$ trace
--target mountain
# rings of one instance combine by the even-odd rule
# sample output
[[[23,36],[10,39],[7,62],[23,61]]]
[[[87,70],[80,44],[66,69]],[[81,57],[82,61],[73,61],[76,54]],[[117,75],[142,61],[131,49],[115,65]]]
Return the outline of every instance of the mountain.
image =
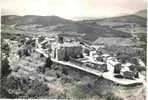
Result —
[[[142,26],[146,26],[147,22],[146,19],[136,15],[125,15],[127,16],[122,16],[109,18],[105,18],[96,20],[91,20],[92,22],[105,23],[110,23],[108,22],[112,23],[110,22],[115,23],[130,23],[128,24],[132,23]]]
[[[12,25],[16,24],[17,22],[21,17],[22,16],[12,15],[8,15],[6,16],[1,16],[1,24]]]
[[[13,25],[14,25],[14,24],[18,26],[21,25],[22,25],[37,24],[45,26],[55,25],[61,23],[65,24],[66,23],[72,22],[72,21],[61,18],[57,16],[37,16],[33,15],[21,16],[13,16],[9,15],[7,16],[2,16],[2,24]]]
[[[145,18],[147,18],[147,9],[143,10],[142,10],[135,13],[134,15],[139,16]]]
[[[98,43],[100,43],[100,41],[104,41],[104,43],[109,44],[114,44],[110,42],[113,40],[114,40],[114,43],[119,43],[121,45],[125,45],[126,43],[130,45],[134,45],[133,42],[135,41],[130,40],[132,36],[136,36],[137,37],[141,36],[141,33],[146,33],[146,31],[145,31],[147,27],[147,18],[143,17],[140,16],[145,16],[146,14],[146,10],[144,10],[133,14],[124,16],[120,16],[108,18],[98,19],[88,20],[84,20],[80,22],[85,23],[85,25],[91,25],[92,28],[94,24],[95,25],[97,26],[96,28],[98,29],[97,34],[98,32],[98,37],[95,41],[96,45]],[[105,35],[109,35],[107,36],[102,36],[102,34],[104,34],[105,32]],[[134,29],[134,35],[132,32]],[[89,36],[92,37],[91,33]],[[120,41],[120,43],[118,42],[116,41]],[[104,32],[101,31],[104,30]],[[91,29],[90,27],[89,29]],[[126,41],[128,42],[125,42]]]
[[[133,25],[134,24],[139,25],[143,27],[146,27],[147,25],[147,10],[142,10],[140,11],[139,11],[133,14],[121,16],[112,17],[108,18],[97,19],[89,20],[82,20],[85,21],[87,23],[96,23],[100,25],[107,26],[113,25],[118,26],[127,24],[126,25],[128,24],[130,27],[131,23]]]
[[[2,24],[13,25],[15,24],[15,27],[18,29],[27,31],[32,30],[35,32],[36,31],[46,31],[50,32],[53,31],[64,32],[68,33],[75,32],[81,34],[86,34],[85,40],[86,39],[91,41],[95,41],[98,37],[131,37],[131,34],[129,33],[119,31],[111,29],[111,28],[106,27],[93,23],[88,23],[81,21],[73,21],[65,19],[55,16],[37,16],[30,15],[26,16],[2,16]],[[38,25],[36,28],[36,24],[41,26],[38,27]],[[96,21],[95,19],[94,21]]]

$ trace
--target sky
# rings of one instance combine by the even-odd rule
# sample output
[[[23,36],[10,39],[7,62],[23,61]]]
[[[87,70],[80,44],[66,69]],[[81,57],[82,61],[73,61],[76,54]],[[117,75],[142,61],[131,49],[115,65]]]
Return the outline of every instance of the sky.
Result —
[[[54,15],[62,17],[71,19],[87,17],[106,17],[123,15],[127,14],[131,14],[133,13],[147,8],[147,0],[0,0],[1,14],[4,15],[22,15],[20,16],[27,15],[40,15],[47,16]]]

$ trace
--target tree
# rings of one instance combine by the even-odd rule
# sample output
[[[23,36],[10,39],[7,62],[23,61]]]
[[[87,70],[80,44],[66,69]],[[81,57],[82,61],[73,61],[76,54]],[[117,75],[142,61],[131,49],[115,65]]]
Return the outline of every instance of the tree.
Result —
[[[88,54],[87,55],[88,57],[90,53],[89,49],[84,49],[84,53]]]
[[[43,67],[47,67],[50,68],[53,63],[50,57],[48,57],[45,62],[45,66]]]
[[[4,52],[6,56],[9,56],[10,48],[8,44],[2,41],[1,48],[3,54]]]
[[[3,60],[2,58],[1,65],[1,77],[8,76],[10,73],[11,72],[8,59],[7,58],[6,56]]]
[[[12,92],[10,93],[9,91],[9,94],[14,95],[15,95],[15,98],[35,98],[44,97],[48,97],[49,95],[49,89],[47,85],[37,80],[31,80],[27,77],[20,77],[22,78],[18,77],[11,76],[9,77],[4,81],[3,80],[3,85],[2,85],[4,90],[8,92],[8,90]],[[7,94],[6,97],[7,99]]]

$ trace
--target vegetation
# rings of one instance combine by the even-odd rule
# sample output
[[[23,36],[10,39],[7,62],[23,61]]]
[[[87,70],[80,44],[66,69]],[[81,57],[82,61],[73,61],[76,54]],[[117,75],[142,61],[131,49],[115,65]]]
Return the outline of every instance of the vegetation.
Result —
[[[2,41],[1,47],[2,51],[1,76],[2,74],[0,89],[1,87],[0,96],[3,98],[22,98],[26,99],[30,98],[63,99],[92,99],[101,100],[99,99],[108,100],[122,100],[118,94],[114,95],[117,91],[118,93],[117,89],[121,91],[123,96],[125,92],[125,89],[121,89],[110,81],[100,78],[98,79],[97,77],[78,70],[69,68],[65,66],[62,66],[57,64],[53,64],[50,59],[43,59],[36,54],[33,60],[31,57],[33,54],[27,57],[23,55],[28,55],[27,49],[21,51],[20,53],[23,65],[20,62],[20,66],[36,67],[41,66],[37,72],[41,72],[38,74],[42,74],[51,78],[51,82],[43,79],[42,81],[30,79],[26,76],[21,77],[13,76],[7,57],[9,57],[10,49],[9,45],[3,41],[3,39],[8,39],[17,41],[23,44],[25,40],[23,39],[27,36],[23,35],[24,34],[34,35],[34,33],[38,34],[41,31],[46,32],[43,34],[47,34],[50,32],[55,31],[68,32],[66,33],[77,32],[81,34],[84,33],[87,35],[82,39],[86,39],[88,41],[95,41],[99,37],[106,37],[110,39],[109,43],[116,38],[123,38],[124,43],[125,44],[131,43],[124,40],[133,36],[128,32],[124,32],[115,30],[114,28],[108,25],[109,22],[112,26],[115,22],[115,28],[119,28],[122,26],[126,27],[131,28],[130,26],[134,24],[141,27],[146,27],[146,19],[139,17],[135,15],[124,16],[113,18],[99,20],[79,21],[75,22],[68,20],[63,19],[56,16],[44,16],[46,17],[40,16],[8,16],[2,16]],[[137,48],[143,48],[143,50],[135,49],[135,47],[130,47],[116,46],[106,46],[105,51],[109,52],[113,55],[117,57],[121,62],[131,61],[136,65],[138,70],[144,70],[137,63],[137,57],[141,58],[146,64],[146,45],[143,45]],[[138,36],[142,42],[146,43],[146,34],[140,33],[139,32]],[[126,97],[133,97],[133,88],[131,88],[132,92],[127,92],[127,94],[132,94]],[[100,26],[104,23],[109,26]],[[86,53],[89,54],[89,50],[85,50]],[[12,34],[14,33],[22,33],[20,34]],[[114,90],[113,87],[118,88]],[[143,92],[138,94],[144,94]],[[22,55],[21,52],[24,52]],[[115,43],[116,45],[116,40]]]
[[[10,71],[11,72],[8,59],[9,55],[10,49],[9,45],[3,41],[2,40],[2,44],[1,48],[2,52],[1,65],[1,76],[2,78],[9,75]]]
[[[1,48],[3,54],[5,54],[5,56],[9,56],[10,48],[8,44],[6,42],[2,41]]]
[[[108,93],[105,98],[107,99],[105,100],[124,100],[122,98],[115,96],[111,93]]]
[[[12,95],[16,97],[14,98],[38,98],[44,96],[42,97],[47,96],[48,96],[49,92],[49,87],[48,89],[47,85],[43,84],[44,83],[37,81],[39,80],[31,80],[26,77],[25,78],[21,77],[21,78],[11,76],[7,78],[3,80],[2,79],[2,84],[3,88],[2,89],[6,91],[8,91],[6,92],[10,94],[6,94],[2,96],[5,98],[7,98],[7,95]]]
[[[10,68],[9,63],[7,57],[3,59],[2,58],[1,69],[1,76],[2,78],[9,75],[11,71]]]
[[[107,46],[103,49],[108,52],[112,55],[117,57],[117,59],[124,63],[124,62],[128,61],[132,61],[134,59],[132,58],[137,58],[137,57],[141,58],[147,56],[145,54],[147,53],[142,50],[137,49],[132,47],[118,46],[112,45],[114,46]],[[134,62],[135,64],[138,62]]]

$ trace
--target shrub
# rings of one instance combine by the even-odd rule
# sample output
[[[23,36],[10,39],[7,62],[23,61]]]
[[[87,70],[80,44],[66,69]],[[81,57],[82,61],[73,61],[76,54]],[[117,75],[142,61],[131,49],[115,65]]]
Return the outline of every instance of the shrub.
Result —
[[[18,77],[11,76],[9,77],[4,81],[3,82],[3,88],[4,86],[6,91],[10,90],[12,91],[11,93],[12,95],[16,95],[16,98],[34,98],[45,97],[43,96],[47,97],[49,93],[49,91],[48,93],[49,89],[47,85],[37,80],[30,80],[29,78],[25,77],[18,78]]]
[[[1,47],[2,53],[5,53],[5,55],[9,56],[10,48],[8,44],[2,41]]]
[[[11,72],[8,59],[7,60],[7,56],[6,58],[2,59],[1,64],[1,77],[8,76],[10,73]]]
[[[50,57],[48,57],[45,62],[45,66],[43,67],[47,67],[50,68],[53,63]]]

